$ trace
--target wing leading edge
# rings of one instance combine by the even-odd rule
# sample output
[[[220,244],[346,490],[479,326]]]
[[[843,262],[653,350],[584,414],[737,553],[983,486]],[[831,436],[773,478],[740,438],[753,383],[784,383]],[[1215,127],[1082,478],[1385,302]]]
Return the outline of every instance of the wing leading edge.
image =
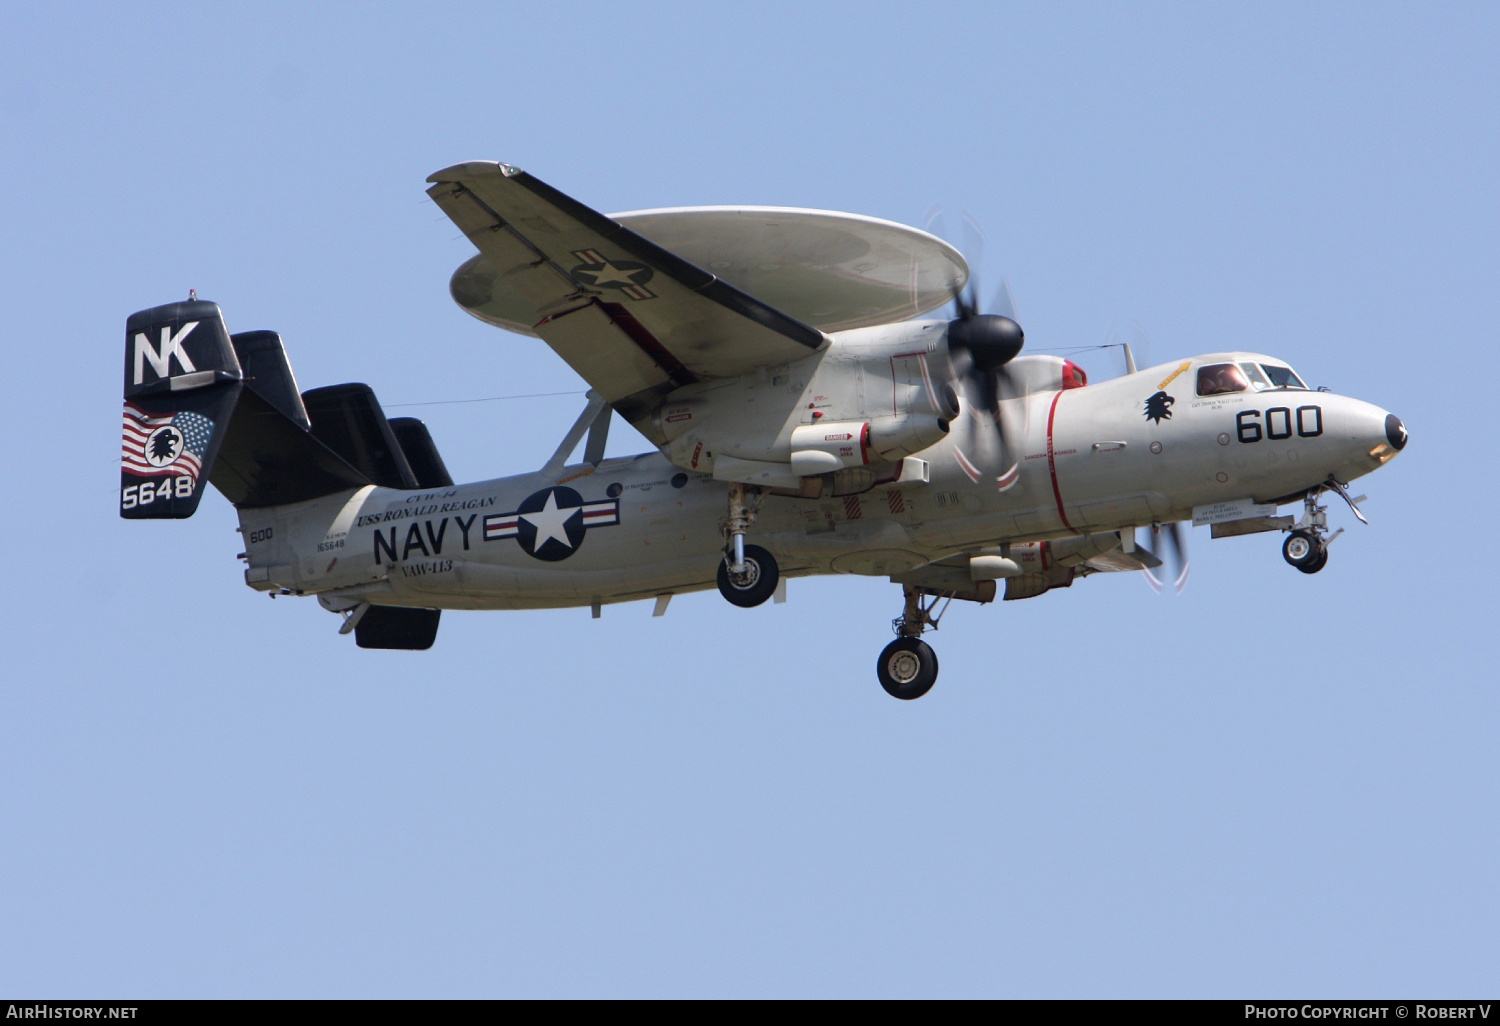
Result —
[[[735,376],[757,368],[800,359],[822,347],[827,339],[820,331],[778,311],[514,167],[494,162],[468,162],[431,174],[428,193],[497,270],[496,287],[513,289],[541,315],[533,330],[629,421],[647,414],[668,391],[702,379]]]

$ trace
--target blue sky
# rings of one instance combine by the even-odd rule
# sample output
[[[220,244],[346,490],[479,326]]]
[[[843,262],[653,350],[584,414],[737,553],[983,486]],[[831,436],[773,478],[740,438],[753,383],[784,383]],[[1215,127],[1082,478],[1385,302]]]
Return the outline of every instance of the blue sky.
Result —
[[[1489,545],[1497,499],[1488,434],[1498,300],[1500,12],[1486,4],[1024,5],[673,5],[6,5],[0,9],[0,271],[12,358],[5,647],[0,717],[0,992],[44,996],[992,995],[997,996],[1476,995],[1500,983],[1498,675]],[[190,522],[121,522],[116,515],[120,341],[128,313],[197,292],[222,304],[231,328],[282,331],[303,387],[366,380],[388,405],[582,388],[547,347],[473,321],[448,299],[447,277],[472,250],[422,192],[426,174],[464,159],[506,159],[602,211],[714,202],[830,207],[920,224],[933,203],[971,211],[986,228],[985,281],[1010,277],[1032,347],[1090,345],[1141,324],[1154,362],[1229,347],[1281,355],[1310,380],[1394,410],[1414,438],[1401,458],[1365,481],[1370,528],[1333,509],[1345,533],[1317,577],[1284,566],[1275,537],[1193,541],[1193,578],[1183,597],[1155,596],[1135,574],[1092,579],[1029,602],[953,609],[936,638],[943,678],[919,703],[890,701],[873,679],[900,593],[880,578],[794,580],[788,604],[736,611],[715,594],[679,597],[661,620],[643,603],[604,612],[448,613],[428,654],[360,652],[313,603],[267,599],[242,585],[232,508],[213,495]],[[457,477],[487,478],[540,466],[582,405],[566,397],[418,407]],[[1086,358],[1095,377],[1120,370],[1107,351]],[[645,447],[617,428],[612,453]]]

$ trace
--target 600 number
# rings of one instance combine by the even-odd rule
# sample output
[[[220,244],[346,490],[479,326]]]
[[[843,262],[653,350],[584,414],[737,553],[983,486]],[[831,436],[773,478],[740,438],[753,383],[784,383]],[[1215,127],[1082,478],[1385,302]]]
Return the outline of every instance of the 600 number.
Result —
[[[1304,438],[1317,437],[1323,433],[1322,413],[1320,406],[1310,405],[1296,408],[1295,413],[1291,408],[1277,407],[1266,410],[1264,414],[1257,410],[1245,410],[1236,415],[1238,440],[1243,443],[1253,443],[1265,438],[1276,440],[1288,438],[1294,434]],[[1264,433],[1260,419],[1264,415]]]

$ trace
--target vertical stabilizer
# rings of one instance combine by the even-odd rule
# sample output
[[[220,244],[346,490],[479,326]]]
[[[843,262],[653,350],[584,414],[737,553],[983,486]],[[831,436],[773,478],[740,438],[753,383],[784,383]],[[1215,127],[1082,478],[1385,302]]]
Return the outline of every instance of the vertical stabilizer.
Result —
[[[126,332],[120,514],[126,518],[187,518],[195,512],[242,386],[242,371],[217,304],[194,299],[138,312],[127,319]]]

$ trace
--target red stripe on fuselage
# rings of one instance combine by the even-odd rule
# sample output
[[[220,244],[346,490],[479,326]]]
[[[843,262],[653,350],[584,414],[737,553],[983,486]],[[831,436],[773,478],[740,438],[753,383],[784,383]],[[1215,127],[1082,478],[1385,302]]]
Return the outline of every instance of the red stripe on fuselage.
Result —
[[[1047,428],[1046,450],[1051,483],[1057,510],[1062,523],[1066,528],[1076,534],[1080,533],[1068,520],[1061,497],[1055,462],[1054,431],[1055,416],[1058,403],[1063,392],[1059,391],[1055,393],[1049,409]]]

